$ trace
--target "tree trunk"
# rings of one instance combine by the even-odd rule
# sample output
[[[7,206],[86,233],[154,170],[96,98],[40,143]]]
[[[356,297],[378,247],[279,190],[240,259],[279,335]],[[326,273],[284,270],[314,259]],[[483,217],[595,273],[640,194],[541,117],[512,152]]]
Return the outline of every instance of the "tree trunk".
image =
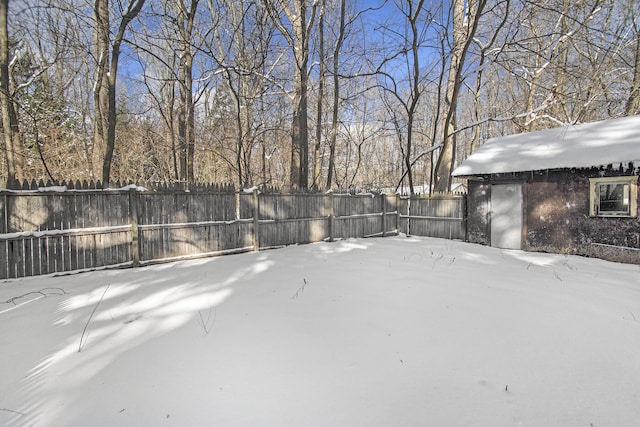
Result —
[[[96,21],[95,36],[95,53],[97,60],[93,95],[94,97],[94,112],[93,147],[101,151],[106,150],[107,144],[108,115],[109,105],[109,66],[110,48],[109,31],[110,23],[109,4],[108,0],[95,0],[94,7],[94,16]],[[103,173],[102,178],[104,183],[104,159],[103,162]]]
[[[9,67],[9,43],[7,19],[8,11],[8,0],[0,0],[0,111],[2,116],[1,127],[8,173],[7,182],[8,187],[14,180],[22,178],[22,164],[23,160],[20,151],[20,142],[18,122],[15,108],[13,102],[10,88]]]
[[[332,116],[331,131],[329,143],[329,158],[327,178],[327,189],[331,189],[335,166],[335,157],[337,138],[339,99],[340,95],[339,74],[339,58],[345,35],[345,22],[346,0],[341,0],[340,13],[340,24],[338,38],[333,53],[333,62],[332,66],[333,82],[333,97]]]
[[[473,113],[473,118],[476,123],[480,123],[481,119],[482,104],[481,99],[482,99],[481,92],[483,84],[484,69],[487,58],[487,53],[494,45],[500,32],[505,25],[510,14],[510,0],[505,1],[505,8],[503,16],[497,27],[493,29],[493,33],[489,41],[484,44],[477,40],[476,42],[480,48],[480,56],[476,80],[476,84],[474,92]],[[475,152],[480,140],[482,128],[478,124],[474,128],[472,138],[470,142],[469,149],[466,154],[469,155]]]
[[[413,72],[412,74],[411,89],[412,94],[407,113],[407,142],[405,158],[405,166],[406,168],[410,194],[414,196],[413,165],[411,160],[413,153],[413,141],[415,114],[422,93],[421,88],[420,70],[419,39],[418,21],[424,1],[420,1],[416,6],[415,12],[410,7],[410,12],[409,21],[411,29],[411,52]]]
[[[177,13],[177,23],[180,36],[180,60],[178,76],[179,91],[178,136],[180,144],[180,181],[189,183],[194,181],[195,128],[193,92],[193,57],[191,46],[195,16],[199,0],[191,0],[191,6],[188,10],[183,0],[179,1]]]
[[[625,115],[629,116],[640,113],[640,31],[636,31],[636,42],[633,81],[630,94],[625,107]]]
[[[466,11],[464,0],[452,0],[453,16],[453,44],[444,102],[445,112],[442,125],[443,139],[443,147],[437,162],[435,177],[435,192],[449,192],[451,188],[451,172],[455,163],[456,141],[455,131],[456,125],[456,114],[458,95],[462,81],[461,76],[466,54],[476,31],[479,20],[487,0],[473,0],[468,2]]]
[[[309,164],[308,123],[308,86],[309,36],[315,17],[317,1],[313,2],[311,17],[307,17],[307,0],[276,1],[272,0],[263,0],[267,11],[276,26],[287,41],[293,53],[295,62],[294,83],[292,100],[293,114],[291,136],[291,156],[289,184],[291,188],[308,189]],[[280,15],[283,9],[291,25],[292,31],[288,30]]]
[[[309,156],[308,137],[308,74],[309,44],[306,18],[307,14],[306,0],[298,0],[294,1],[296,12],[291,16],[295,34],[295,58],[296,64],[293,103],[292,140],[290,181],[293,188],[308,189]]]
[[[119,44],[117,47],[114,45],[109,74],[107,90],[108,95],[107,104],[107,128],[104,161],[103,159],[102,182],[105,189],[109,186],[112,161],[115,148],[115,132],[117,116],[116,107],[116,90],[119,49]]]
[[[95,0],[94,7],[94,12],[96,20],[96,46],[98,59],[96,85],[94,93],[95,105],[95,124],[94,137],[102,142],[105,148],[102,172],[102,183],[106,188],[110,183],[111,168],[115,145],[116,111],[116,91],[118,64],[121,46],[124,39],[124,33],[129,23],[137,16],[146,0],[131,0],[121,21],[111,47],[110,64],[109,63],[109,7],[108,0]]]
[[[324,43],[324,17],[326,0],[322,0],[321,9],[318,26],[319,50],[319,71],[318,92],[316,118],[316,131],[314,155],[314,160],[313,188],[318,190],[320,178],[322,162],[320,153],[322,140],[323,120],[324,88],[326,76],[326,63]]]

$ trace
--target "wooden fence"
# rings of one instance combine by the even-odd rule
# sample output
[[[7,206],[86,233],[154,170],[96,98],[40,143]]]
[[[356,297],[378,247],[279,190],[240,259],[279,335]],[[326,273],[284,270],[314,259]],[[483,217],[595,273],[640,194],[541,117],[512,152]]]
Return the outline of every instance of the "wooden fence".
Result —
[[[338,239],[383,236],[403,233],[415,235],[459,239],[465,239],[465,198],[460,196],[431,198],[392,195],[322,193],[318,194],[293,194],[261,193],[257,191],[233,192],[217,188],[191,192],[170,190],[144,191],[132,186],[114,190],[79,189],[71,190],[65,188],[11,191],[0,189],[0,279],[21,277],[109,267],[135,266],[188,258],[243,252],[289,245]]]
[[[419,196],[402,197],[398,208],[401,213],[400,230],[409,235],[423,236],[450,239],[466,240],[466,195],[442,195],[430,197],[417,195]]]

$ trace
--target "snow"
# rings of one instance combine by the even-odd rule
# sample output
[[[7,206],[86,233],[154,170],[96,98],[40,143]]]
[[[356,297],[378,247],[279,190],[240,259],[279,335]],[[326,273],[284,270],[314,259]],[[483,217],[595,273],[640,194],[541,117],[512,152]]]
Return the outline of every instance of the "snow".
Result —
[[[399,236],[374,239],[348,240],[121,270],[106,270],[67,276],[20,279],[0,282],[0,425],[19,426],[412,426],[635,426],[640,417],[640,266],[612,263],[596,259],[505,250],[447,240]]]
[[[453,172],[452,176],[467,176],[500,173],[543,170],[563,168],[587,168],[611,165],[617,166],[621,164],[625,167],[630,161],[640,167],[640,115],[584,124],[561,127],[534,132],[490,139],[459,165]]]
[[[52,193],[77,192],[91,192],[100,191],[100,189],[70,189],[66,186],[58,186],[52,185],[50,186],[39,187],[35,190],[15,190],[0,188],[0,190],[4,192],[25,194],[32,193],[37,193],[48,192]],[[103,190],[106,191],[127,191],[134,190],[138,192],[148,192],[147,188],[134,184],[129,184],[118,188],[110,187]]]
[[[95,227],[47,230],[35,231],[26,231],[6,233],[0,233],[0,238],[8,240],[13,239],[31,238],[33,237],[37,238],[59,236],[66,236],[74,234],[86,235],[93,234],[100,234],[112,232],[122,232],[131,230],[131,225],[121,225],[117,226]]]
[[[65,186],[50,186],[48,187],[40,187],[38,188],[38,192],[65,192],[69,189]]]
[[[127,191],[134,190],[138,192],[144,192],[148,191],[145,187],[134,184],[128,184],[128,185],[120,187],[121,188],[107,188],[107,190],[116,191]]]

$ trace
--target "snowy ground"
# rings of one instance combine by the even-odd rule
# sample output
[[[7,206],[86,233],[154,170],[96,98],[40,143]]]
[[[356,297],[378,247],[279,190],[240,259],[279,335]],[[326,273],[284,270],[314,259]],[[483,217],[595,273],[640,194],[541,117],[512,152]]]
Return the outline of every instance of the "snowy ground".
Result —
[[[453,241],[402,237],[344,241],[126,270],[94,272],[69,276],[15,280],[0,282],[0,425],[76,426],[638,426],[640,418],[640,267],[584,258],[501,250]]]

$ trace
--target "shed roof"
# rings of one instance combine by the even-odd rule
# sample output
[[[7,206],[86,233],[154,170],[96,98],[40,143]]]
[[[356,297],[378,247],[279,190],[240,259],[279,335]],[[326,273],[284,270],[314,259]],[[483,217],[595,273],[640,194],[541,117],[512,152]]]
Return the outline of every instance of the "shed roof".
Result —
[[[534,132],[489,139],[453,171],[452,176],[466,176],[566,168],[585,168],[632,162],[640,167],[640,115],[583,124],[567,126]]]

